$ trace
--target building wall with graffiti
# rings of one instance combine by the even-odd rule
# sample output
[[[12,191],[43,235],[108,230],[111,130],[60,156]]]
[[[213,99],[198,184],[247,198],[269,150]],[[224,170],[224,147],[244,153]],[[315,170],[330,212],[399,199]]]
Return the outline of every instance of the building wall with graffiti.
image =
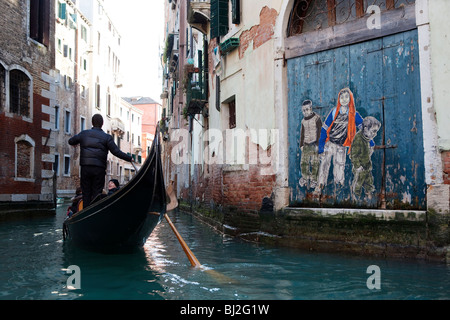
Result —
[[[287,60],[288,89],[289,183],[291,205],[310,205],[315,203],[332,206],[404,209],[426,209],[426,187],[425,179],[421,100],[418,33],[415,25],[405,21],[404,30],[388,30],[385,36],[372,38],[367,34],[367,40],[353,39],[348,24],[358,24],[364,28],[365,19],[355,17],[355,22],[345,21],[342,30],[349,33],[349,43],[332,47],[302,52]],[[311,19],[319,19],[315,12],[320,10],[319,1],[309,1],[310,8],[306,7],[299,13],[297,27],[307,25]],[[413,2],[386,9],[392,10],[393,14],[406,6],[414,6]],[[321,122],[320,135],[317,127]],[[337,21],[327,21],[336,25]],[[306,28],[305,34],[312,31]],[[311,32],[320,34],[320,30]]]

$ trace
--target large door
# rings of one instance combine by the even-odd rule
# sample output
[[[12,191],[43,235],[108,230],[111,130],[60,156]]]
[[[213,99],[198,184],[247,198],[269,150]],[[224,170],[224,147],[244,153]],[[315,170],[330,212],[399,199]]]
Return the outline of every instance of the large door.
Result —
[[[424,162],[417,29],[373,40],[341,47],[288,60],[289,115],[289,180],[291,191],[291,205],[308,205],[309,201],[320,202],[325,205],[382,208],[405,208],[426,209],[426,186],[424,176]],[[333,110],[338,107],[339,93],[343,88],[349,88],[352,95],[356,112],[354,116],[342,112],[345,108],[339,107],[338,118]],[[337,130],[347,123],[355,123],[356,131],[355,137],[346,130],[347,136],[353,136],[347,142],[347,146],[333,140],[333,133],[324,129]],[[313,112],[317,114],[316,119],[307,109],[307,100],[311,100]],[[325,151],[321,153],[320,133],[322,137],[322,147]],[[318,122],[323,126],[319,135]]]

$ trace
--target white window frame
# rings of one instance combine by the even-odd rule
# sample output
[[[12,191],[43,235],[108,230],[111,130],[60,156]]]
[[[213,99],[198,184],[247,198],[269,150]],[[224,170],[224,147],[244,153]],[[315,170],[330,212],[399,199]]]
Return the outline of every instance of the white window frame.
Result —
[[[64,154],[64,159],[63,176],[66,177],[70,177],[71,173],[71,156],[67,154]],[[66,159],[69,159],[68,168],[67,167],[68,171],[66,174]]]
[[[71,131],[72,114],[70,110],[66,109],[65,108],[64,117],[64,133],[67,134],[71,134],[72,130]],[[67,115],[69,115],[69,119],[67,119]]]

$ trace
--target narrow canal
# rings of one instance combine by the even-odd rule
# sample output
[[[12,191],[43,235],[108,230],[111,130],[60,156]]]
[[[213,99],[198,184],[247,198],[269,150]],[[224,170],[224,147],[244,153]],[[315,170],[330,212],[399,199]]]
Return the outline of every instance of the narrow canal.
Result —
[[[21,300],[38,299],[54,300],[65,299],[85,299],[216,300],[220,299],[229,300],[356,299],[450,299],[450,265],[426,262],[365,258],[341,255],[312,253],[290,249],[265,246],[244,242],[219,234],[186,213],[170,213],[171,219],[188,245],[205,268],[201,269],[192,268],[178,241],[165,220],[155,229],[142,251],[126,255],[107,255],[88,252],[68,246],[62,239],[62,223],[65,215],[66,204],[57,209],[56,216],[36,218],[18,221],[0,221],[0,299],[17,299]],[[67,268],[73,265],[79,266],[79,289],[68,288]],[[379,268],[379,278],[368,281],[372,274],[367,272],[368,267],[373,265]],[[380,288],[369,289],[368,284],[380,284]]]

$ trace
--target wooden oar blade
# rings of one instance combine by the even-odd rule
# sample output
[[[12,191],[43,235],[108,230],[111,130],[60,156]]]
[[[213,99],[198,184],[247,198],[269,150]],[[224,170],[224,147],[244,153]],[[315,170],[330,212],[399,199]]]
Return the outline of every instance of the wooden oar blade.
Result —
[[[171,181],[167,187],[166,190],[167,198],[171,201],[167,204],[166,205],[166,211],[168,212],[178,207],[178,202],[173,186],[174,181]]]

